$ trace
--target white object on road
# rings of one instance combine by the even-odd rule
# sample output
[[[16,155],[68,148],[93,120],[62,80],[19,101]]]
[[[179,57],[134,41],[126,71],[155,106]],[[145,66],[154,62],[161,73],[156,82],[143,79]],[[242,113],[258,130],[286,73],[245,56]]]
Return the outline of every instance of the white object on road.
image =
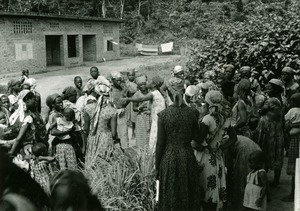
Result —
[[[161,49],[162,53],[168,52],[172,52],[173,50],[173,42],[171,42],[167,43],[161,44]]]

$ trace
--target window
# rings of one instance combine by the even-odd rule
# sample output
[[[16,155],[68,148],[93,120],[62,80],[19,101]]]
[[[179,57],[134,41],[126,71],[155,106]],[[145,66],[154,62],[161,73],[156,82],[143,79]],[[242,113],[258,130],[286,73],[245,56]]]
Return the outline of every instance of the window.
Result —
[[[17,34],[25,34],[32,33],[32,22],[20,21],[14,21],[14,33]]]
[[[16,59],[17,61],[33,59],[33,44],[30,42],[26,43],[15,43],[15,53]]]
[[[50,28],[59,28],[59,23],[55,22],[50,22]]]
[[[113,40],[107,40],[107,51],[113,51]]]
[[[79,48],[78,35],[69,35],[67,36],[68,46],[68,56],[69,58],[74,57],[78,57],[79,55]]]

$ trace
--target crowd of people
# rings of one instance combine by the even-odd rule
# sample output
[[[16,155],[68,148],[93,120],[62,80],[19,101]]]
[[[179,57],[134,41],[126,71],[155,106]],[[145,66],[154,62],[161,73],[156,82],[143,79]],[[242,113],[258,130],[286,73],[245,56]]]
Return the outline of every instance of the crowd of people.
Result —
[[[96,197],[91,192],[88,181],[79,170],[85,168],[97,168],[96,163],[113,156],[115,150],[124,151],[129,147],[144,150],[155,157],[156,178],[159,182],[158,210],[202,210],[233,209],[266,210],[268,201],[272,196],[272,189],[280,184],[280,178],[284,160],[284,155],[288,157],[287,174],[291,176],[291,192],[282,200],[286,202],[294,201],[295,166],[299,153],[300,129],[300,87],[294,75],[298,72],[289,67],[284,67],[279,77],[268,71],[260,73],[248,66],[238,67],[228,64],[223,66],[221,73],[205,72],[193,85],[187,78],[187,73],[182,66],[177,65],[172,71],[172,77],[166,80],[157,75],[150,78],[133,70],[124,75],[118,72],[112,72],[108,78],[101,75],[97,67],[90,67],[90,78],[84,83],[80,76],[74,77],[74,86],[68,86],[60,93],[53,93],[46,98],[47,111],[45,115],[41,115],[41,96],[36,90],[36,80],[29,76],[29,70],[23,70],[21,78],[8,81],[7,92],[0,95],[0,144],[1,210],[25,210],[19,208],[27,206],[29,210],[39,210],[47,207],[56,210],[101,210],[102,206]],[[267,178],[268,171],[274,171],[274,178]]]

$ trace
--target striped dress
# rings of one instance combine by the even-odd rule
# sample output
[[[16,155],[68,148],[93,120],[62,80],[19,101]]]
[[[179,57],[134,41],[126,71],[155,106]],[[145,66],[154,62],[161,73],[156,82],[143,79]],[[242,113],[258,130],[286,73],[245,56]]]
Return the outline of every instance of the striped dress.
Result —
[[[136,117],[136,128],[135,132],[136,142],[137,147],[142,148],[144,148],[148,146],[149,144],[150,135],[151,123],[151,119],[149,110],[150,110],[150,106],[148,101],[137,104],[139,107],[143,107],[145,105],[149,108],[148,113],[147,112],[147,111],[142,112],[138,112],[137,116]],[[134,95],[133,97],[139,97],[143,96],[142,92],[141,91],[137,91]]]

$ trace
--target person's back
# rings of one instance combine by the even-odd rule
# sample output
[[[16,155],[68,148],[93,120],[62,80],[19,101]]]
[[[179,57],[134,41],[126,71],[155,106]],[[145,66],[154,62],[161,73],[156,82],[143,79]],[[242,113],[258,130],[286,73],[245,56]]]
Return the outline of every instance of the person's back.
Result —
[[[167,136],[167,144],[174,145],[186,145],[190,146],[190,143],[193,137],[192,136],[192,130],[195,123],[197,123],[198,118],[197,117],[197,111],[187,106],[181,107],[174,106],[170,106],[159,114],[162,118],[164,123]]]

